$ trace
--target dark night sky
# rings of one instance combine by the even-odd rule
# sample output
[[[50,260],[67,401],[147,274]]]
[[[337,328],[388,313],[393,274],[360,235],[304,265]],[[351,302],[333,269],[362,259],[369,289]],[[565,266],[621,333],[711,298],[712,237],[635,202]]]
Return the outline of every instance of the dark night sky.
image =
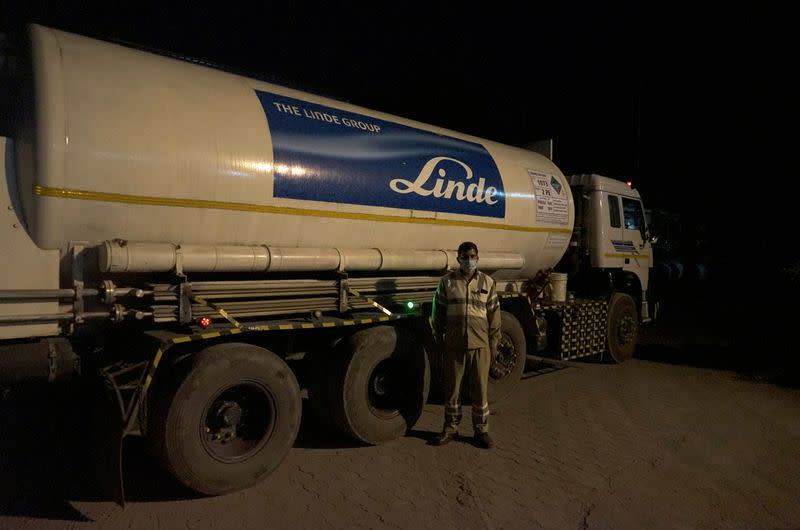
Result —
[[[649,206],[682,212],[688,223],[705,223],[720,252],[735,255],[743,240],[753,253],[773,248],[783,256],[799,254],[785,238],[793,238],[794,171],[785,162],[794,145],[790,76],[797,62],[786,48],[793,17],[767,7],[718,10],[691,5],[663,4],[656,8],[628,6],[580,8],[550,4],[516,11],[484,2],[471,7],[435,7],[432,1],[415,10],[412,3],[373,3],[371,8],[358,10],[330,1],[323,7],[287,2],[259,7],[174,8],[105,3],[99,8],[84,8],[66,1],[48,6],[13,2],[1,12],[0,29],[14,39],[23,22],[31,21],[99,38],[118,39],[211,61],[236,70],[263,75],[265,79],[391,113],[515,145],[546,138],[555,139],[556,162],[565,173],[593,172],[636,182]]]

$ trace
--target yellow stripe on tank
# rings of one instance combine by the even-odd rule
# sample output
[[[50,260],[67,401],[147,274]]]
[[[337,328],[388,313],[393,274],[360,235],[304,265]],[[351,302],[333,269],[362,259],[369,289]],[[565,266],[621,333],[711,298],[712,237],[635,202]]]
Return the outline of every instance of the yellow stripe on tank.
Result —
[[[418,218],[353,212],[344,212],[271,206],[244,203],[189,199],[155,197],[46,187],[36,185],[34,191],[37,196],[143,205],[228,210],[263,213],[360,220],[370,221],[455,226],[527,232],[572,233],[569,228],[541,228],[472,221]]]

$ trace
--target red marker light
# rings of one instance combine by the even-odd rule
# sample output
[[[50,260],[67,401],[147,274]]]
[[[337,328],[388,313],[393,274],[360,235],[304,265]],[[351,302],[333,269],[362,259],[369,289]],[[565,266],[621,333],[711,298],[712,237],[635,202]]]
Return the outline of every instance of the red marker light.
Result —
[[[626,184],[630,187],[632,187],[632,181],[627,181]]]
[[[208,327],[211,323],[211,319],[208,317],[202,317],[199,321],[199,325],[204,328]]]

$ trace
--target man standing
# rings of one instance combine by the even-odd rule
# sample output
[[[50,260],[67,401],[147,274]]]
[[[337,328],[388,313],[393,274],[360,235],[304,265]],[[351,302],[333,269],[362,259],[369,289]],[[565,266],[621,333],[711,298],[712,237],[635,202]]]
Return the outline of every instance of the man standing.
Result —
[[[488,377],[491,363],[496,354],[500,336],[501,320],[499,302],[493,278],[477,270],[478,249],[474,242],[463,242],[458,249],[459,270],[451,272],[441,279],[434,298],[431,322],[436,343],[444,349],[443,370],[444,374],[445,414],[443,431],[431,442],[435,445],[446,444],[456,437],[461,419],[460,389],[462,378],[466,370],[471,393],[472,407],[472,418],[476,445],[489,449],[493,444],[488,432]]]

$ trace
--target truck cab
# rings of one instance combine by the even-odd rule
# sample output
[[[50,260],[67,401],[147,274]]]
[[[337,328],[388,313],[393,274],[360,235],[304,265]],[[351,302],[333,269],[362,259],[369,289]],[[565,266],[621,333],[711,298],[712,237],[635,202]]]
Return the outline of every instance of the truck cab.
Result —
[[[595,174],[571,175],[570,184],[575,202],[575,223],[569,250],[559,267],[570,275],[570,281],[578,291],[588,295],[610,295],[615,292],[624,293],[632,297],[637,306],[639,321],[644,322],[651,320],[651,306],[648,302],[649,277],[652,266],[652,243],[646,223],[642,201],[639,192],[623,182]]]

